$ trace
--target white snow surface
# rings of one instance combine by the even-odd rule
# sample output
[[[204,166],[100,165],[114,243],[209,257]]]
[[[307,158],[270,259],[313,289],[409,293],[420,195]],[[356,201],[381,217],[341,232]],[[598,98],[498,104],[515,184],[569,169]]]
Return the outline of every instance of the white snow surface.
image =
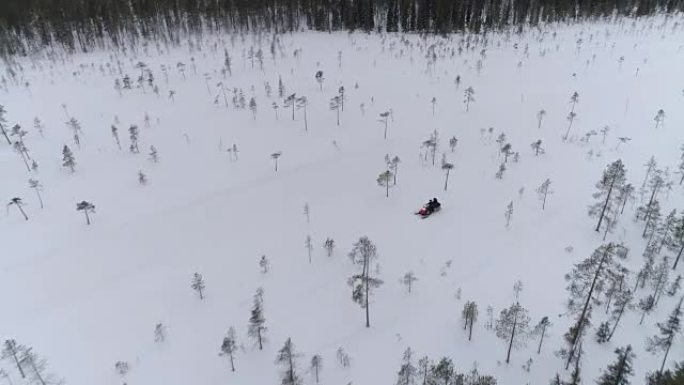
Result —
[[[280,381],[275,354],[289,336],[300,354],[298,369],[306,384],[316,383],[307,369],[312,354],[323,355],[322,384],[393,384],[403,351],[410,346],[419,356],[451,357],[460,372],[476,367],[497,377],[500,384],[546,384],[556,372],[567,378],[562,360],[554,355],[572,320],[566,314],[565,274],[603,242],[586,210],[605,165],[619,158],[626,163],[629,181],[639,188],[646,173],[643,165],[653,154],[661,167],[676,171],[684,136],[684,32],[674,24],[680,19],[659,17],[635,21],[546,26],[522,34],[488,33],[485,57],[481,40],[458,54],[463,35],[421,38],[417,35],[303,32],[279,36],[284,52],[271,59],[268,37],[207,36],[198,47],[167,48],[150,44],[146,51],[80,53],[51,60],[20,58],[24,70],[1,96],[10,127],[17,123],[30,132],[25,141],[40,171],[28,174],[18,154],[0,141],[0,197],[6,201],[16,196],[27,202],[28,222],[12,207],[0,217],[0,305],[0,335],[30,346],[49,361],[49,370],[71,385],[114,384],[265,384]],[[637,352],[634,383],[642,383],[645,373],[659,368],[661,357],[645,352],[645,340],[672,309],[677,298],[666,297],[640,327],[638,311],[628,314],[610,344],[595,344],[594,328],[607,316],[596,310],[585,344],[583,380],[590,384],[613,359],[613,349],[631,343]],[[535,323],[544,315],[553,321],[540,356],[536,354],[536,338],[513,352],[510,365],[505,364],[506,343],[484,328],[489,304],[497,314],[514,301],[514,280],[525,283],[520,298]],[[352,244],[365,234],[378,246],[381,286],[373,292],[370,329],[365,327],[363,309],[353,302],[347,280],[356,270],[347,257]],[[633,222],[635,204],[630,204],[607,241],[623,241],[631,250],[627,263],[634,271],[642,265],[642,222]],[[253,294],[263,286],[268,341],[260,352],[246,336]],[[155,96],[149,88],[115,91],[116,59],[135,84],[140,60],[153,70],[161,95]],[[258,113],[237,109],[214,101],[219,80],[256,98]],[[280,108],[278,121],[270,104],[277,101],[279,75],[287,92],[308,96],[308,132],[304,131],[302,112]],[[243,348],[237,355],[235,374],[218,349],[229,327],[234,325]],[[375,178],[385,169],[384,154],[401,157],[397,182],[387,197]],[[509,162],[502,181],[493,177],[502,161],[495,138],[502,131],[521,157],[518,163]],[[470,343],[462,326],[461,311],[466,299],[478,302],[480,315]],[[420,160],[421,144],[436,129],[440,139],[436,165]],[[444,209],[429,219],[421,220],[412,213],[431,197],[439,197]],[[573,91],[581,95],[569,141],[562,141]],[[343,84],[346,100],[339,127],[328,104]],[[682,208],[683,191],[676,181],[662,212]],[[206,298],[201,301],[189,286],[192,273],[200,272],[206,280]],[[139,125],[141,154],[127,152],[129,125]],[[73,149],[77,164],[74,174],[60,166],[63,144]],[[554,183],[544,211],[534,190],[548,177]],[[74,205],[82,199],[97,205],[89,227]],[[81,149],[74,145],[66,114],[82,123]],[[438,166],[443,152],[453,165],[448,192],[444,190],[444,171]],[[27,181],[30,176],[44,184],[42,211]],[[410,295],[398,281],[410,269],[419,277]],[[393,116],[386,141],[377,114],[392,108]],[[246,58],[246,51],[262,44],[264,68]],[[233,76],[221,76],[224,46],[233,58]],[[334,355],[341,346],[352,356],[351,368],[341,368]],[[587,144],[579,141],[585,132],[611,127],[604,145],[600,132]],[[153,330],[159,321],[168,327],[168,340],[155,344]],[[668,366],[684,358],[681,335],[671,351]],[[109,129],[117,115],[123,152],[117,148]],[[427,66],[426,48],[433,43],[440,54],[434,66]],[[129,361],[132,370],[123,378],[114,371],[115,361]],[[465,110],[462,92],[472,85],[476,100]],[[506,230],[504,212],[510,200],[515,204],[511,227]],[[327,257],[322,246],[327,236],[335,239],[335,255]],[[529,145],[540,138],[547,153],[536,158]],[[310,234],[315,246],[311,264],[303,243]],[[270,260],[270,272],[262,274],[257,263],[263,254]],[[655,129],[654,117],[659,108],[666,112],[665,124]],[[44,139],[32,126],[36,115],[45,123]],[[159,163],[147,159],[150,144],[159,150]],[[317,70],[325,71],[322,92],[313,76]],[[150,178],[146,187],[137,184],[138,169]],[[277,173],[269,154],[282,150]],[[240,149],[237,162],[225,150],[234,144]],[[541,128],[537,128],[537,110],[548,111]],[[529,374],[521,368],[530,356],[535,361]],[[458,137],[456,152],[449,151],[448,138]],[[175,67],[178,62],[186,63],[186,80]],[[304,203],[311,205],[310,224],[303,214]],[[269,100],[263,88],[267,80],[274,91]],[[22,383],[7,361],[1,365]],[[632,138],[617,148],[619,136]],[[169,68],[167,83],[159,66]],[[480,130],[494,127],[493,136]],[[175,103],[167,95],[175,89]],[[436,98],[434,117],[430,100]]]

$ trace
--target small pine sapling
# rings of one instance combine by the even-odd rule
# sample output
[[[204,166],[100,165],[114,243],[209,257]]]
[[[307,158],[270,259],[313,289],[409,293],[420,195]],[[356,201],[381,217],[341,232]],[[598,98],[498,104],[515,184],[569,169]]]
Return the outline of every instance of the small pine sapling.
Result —
[[[200,300],[204,299],[204,295],[205,283],[203,277],[200,273],[195,272],[193,275],[191,282],[191,288],[197,292],[199,296]]]

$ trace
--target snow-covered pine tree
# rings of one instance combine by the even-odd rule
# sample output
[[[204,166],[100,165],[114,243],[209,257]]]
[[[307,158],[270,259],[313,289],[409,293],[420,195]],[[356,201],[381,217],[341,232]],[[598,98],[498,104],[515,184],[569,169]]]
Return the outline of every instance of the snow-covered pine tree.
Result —
[[[541,128],[543,120],[546,114],[546,110],[542,109],[540,109],[537,113],[538,128]]]
[[[608,322],[602,322],[597,329],[595,339],[597,343],[602,344],[608,342],[608,338],[610,334],[610,327]]]
[[[576,104],[579,102],[579,95],[577,91],[574,91],[570,98],[571,110],[571,112],[574,112]]]
[[[663,109],[659,109],[656,114],[654,118],[655,123],[655,127],[656,129],[664,122],[665,118],[665,113]]]
[[[43,186],[38,180],[30,178],[28,181],[29,188],[34,189],[39,200],[41,210],[42,209],[44,208],[42,197],[40,193],[43,189]]]
[[[375,245],[365,235],[354,244],[352,249],[348,255],[353,263],[361,268],[361,272],[356,274],[349,278],[348,283],[353,289],[352,295],[352,299],[362,307],[365,311],[366,327],[370,327],[369,306],[369,298],[372,293],[372,289],[380,286],[383,282],[378,278],[371,276],[371,265],[377,258],[377,250]]]
[[[384,138],[386,141],[387,137],[387,134],[389,122],[389,115],[390,115],[389,111],[385,111],[379,114],[380,118],[380,119],[377,120],[384,125]]]
[[[167,334],[165,325],[161,323],[157,323],[155,327],[154,334],[154,338],[155,342],[164,342],[166,339],[166,334]]]
[[[445,179],[444,190],[447,191],[450,171],[454,168],[454,164],[446,162],[444,162],[441,167],[442,167],[443,170],[445,170]]]
[[[326,250],[327,255],[328,257],[332,256],[335,246],[334,240],[331,238],[327,238],[323,245]]]
[[[682,276],[678,275],[672,282],[667,292],[668,296],[674,296],[677,294],[681,287],[682,283]]]
[[[537,140],[531,143],[531,145],[530,145],[533,150],[535,154],[535,156],[537,156],[541,153],[542,155],[544,152],[544,151],[542,147],[542,140],[540,139]]]
[[[496,172],[495,177],[498,179],[502,179],[503,177],[504,172],[506,171],[506,168],[503,162],[499,167],[498,171]]]
[[[197,292],[199,296],[200,299],[202,300],[204,297],[203,293],[205,288],[205,283],[202,275],[196,272],[193,275],[191,282],[191,288]]]
[[[566,370],[575,357],[577,347],[586,330],[583,330],[588,322],[588,318],[590,310],[590,304],[597,301],[600,295],[606,286],[607,280],[615,276],[622,267],[617,260],[622,256],[616,252],[617,245],[610,243],[599,246],[587,259],[575,265],[571,273],[567,274],[565,278],[569,283],[567,289],[571,295],[568,304],[568,308],[571,313],[577,315],[577,320],[570,330],[567,340],[568,345],[562,354],[567,357]]]
[[[158,163],[159,159],[158,151],[154,145],[151,145],[150,147],[149,160],[155,163]]]
[[[638,306],[639,310],[641,310],[642,314],[640,320],[639,325],[642,325],[647,314],[650,314],[654,310],[655,306],[655,298],[651,293],[649,295],[643,298],[639,301]]]
[[[249,104],[249,108],[253,115],[253,120],[256,120],[257,109],[257,105],[256,101],[254,97],[253,96],[250,100]]]
[[[297,385],[301,384],[301,380],[296,372],[296,360],[299,356],[294,349],[294,345],[289,337],[278,352],[275,363],[283,367],[283,371],[281,375],[281,385]]]
[[[302,109],[303,111],[303,119],[305,127],[305,131],[308,131],[307,109],[308,104],[308,100],[305,95],[300,97],[296,98],[296,108],[298,109]]]
[[[320,91],[322,91],[323,83],[325,79],[323,75],[323,71],[319,70],[318,70],[315,75],[315,79],[318,83],[319,85]]]
[[[608,366],[601,376],[596,382],[597,385],[627,385],[631,384],[629,379],[634,373],[632,362],[635,357],[630,344],[625,347],[616,349],[615,353],[617,357],[615,362]]]
[[[259,262],[259,265],[261,269],[261,273],[265,275],[268,271],[269,262],[265,255],[262,255]]]
[[[405,285],[409,294],[412,292],[412,287],[414,282],[418,280],[419,279],[415,277],[414,271],[410,271],[406,273],[403,276],[400,281],[403,285]]]
[[[397,378],[396,385],[415,385],[416,379],[418,373],[418,369],[413,365],[413,351],[409,346],[403,353],[402,363],[400,369],[397,374]]]
[[[436,364],[431,366],[430,371],[430,377],[435,385],[447,385],[451,384],[453,379],[454,373],[454,367],[453,363],[451,359],[446,357],[442,357]]]
[[[501,311],[499,318],[496,322],[495,330],[498,337],[508,342],[506,361],[507,365],[510,361],[511,352],[514,347],[524,346],[528,336],[530,318],[526,309],[516,302],[508,308]]]
[[[139,170],[138,173],[138,183],[141,185],[146,185],[148,181],[147,178],[146,174],[144,174],[142,170]]]
[[[632,305],[633,297],[632,291],[628,289],[624,289],[616,293],[612,312],[610,316],[609,322],[613,324],[609,335],[607,339],[609,342],[616,331],[620,321],[626,310],[630,310],[634,308],[633,303]]]
[[[339,95],[337,95],[330,99],[329,105],[329,109],[336,112],[336,120],[338,127],[340,124],[340,115],[341,103],[341,99]]]
[[[546,332],[547,329],[553,325],[547,316],[544,316],[537,325],[533,328],[532,334],[540,336],[538,345],[537,354],[540,354]]]
[[[310,363],[310,370],[314,376],[315,378],[316,383],[320,383],[319,382],[320,373],[323,367],[323,360],[321,356],[317,354],[316,354],[312,356]]]
[[[27,222],[29,218],[23,208],[24,204],[21,198],[17,197],[15,197],[11,199],[7,205],[8,209],[11,206],[15,206],[20,212]]]
[[[4,341],[0,354],[0,358],[1,358],[7,361],[12,365],[16,366],[18,371],[22,378],[27,378],[23,367],[20,358],[24,353],[27,349],[27,347],[23,345],[19,344],[13,339],[9,339]]]
[[[474,94],[475,96],[475,92],[472,86],[469,86],[464,92],[464,102],[466,109],[466,111],[469,111],[469,105],[470,103],[475,101]]]
[[[663,353],[663,360],[658,375],[661,376],[665,366],[669,352],[677,336],[681,330],[682,304],[684,297],[682,297],[667,319],[664,323],[656,323],[659,330],[659,335],[655,335],[648,339],[646,350],[652,354]]]
[[[63,157],[62,160],[62,166],[69,169],[72,173],[75,172],[75,168],[76,164],[75,158],[72,152],[67,145],[64,145],[62,152]]]
[[[234,328],[231,326],[226,336],[223,340],[220,349],[219,355],[228,357],[231,367],[231,371],[235,373],[234,356],[238,349],[236,339],[236,334]]]
[[[392,172],[388,170],[385,171],[381,173],[380,173],[377,179],[377,182],[379,186],[385,187],[386,191],[386,197],[390,196],[389,195],[389,188],[393,179],[394,176]]]
[[[671,230],[671,242],[667,245],[668,250],[676,254],[675,260],[672,268],[675,270],[684,250],[684,212],[682,212],[682,216],[676,221],[675,226]]]
[[[669,258],[666,256],[664,256],[655,268],[650,278],[651,287],[653,288],[654,306],[657,305],[662,294],[665,292],[667,283],[668,283],[670,267],[669,266]]]
[[[260,287],[254,296],[248,328],[248,336],[252,338],[259,347],[259,351],[263,349],[263,342],[265,342],[265,333],[267,329],[265,325],[265,319],[263,313],[263,291]]]
[[[5,117],[6,111],[3,105],[0,105],[0,131],[6,140],[8,144],[8,145],[12,145],[12,142],[9,137],[5,126],[7,122]]]
[[[462,313],[462,317],[464,324],[464,330],[468,330],[468,340],[470,341],[472,338],[472,332],[474,324],[477,320],[478,312],[477,304],[473,301],[467,301],[464,306]]]
[[[600,227],[605,216],[608,205],[618,197],[619,199],[619,195],[617,192],[625,185],[625,177],[626,171],[622,161],[619,159],[608,165],[601,179],[595,187],[599,190],[592,196],[599,201],[590,206],[589,211],[589,215],[593,217],[598,217],[598,222],[595,231],[599,231]]]
[[[510,224],[511,222],[514,209],[513,206],[513,201],[510,201],[508,205],[507,206],[505,213],[506,224],[505,226],[507,229],[510,228]]]
[[[131,125],[129,128],[129,138],[131,143],[129,147],[130,151],[133,153],[139,153],[138,141],[139,137],[139,129],[137,125]]]
[[[278,160],[279,158],[282,154],[283,153],[279,151],[274,153],[270,154],[271,158],[274,160],[275,168],[276,173],[278,170]]]
[[[547,197],[549,194],[553,194],[553,190],[550,189],[551,184],[551,180],[547,178],[536,190],[540,200],[542,200],[543,203],[542,208],[544,211]]]
[[[76,206],[76,210],[78,211],[82,211],[84,213],[86,220],[87,225],[91,224],[90,220],[89,213],[94,213],[95,211],[95,205],[89,202],[84,200],[85,201],[78,202]]]
[[[111,132],[114,139],[120,151],[122,149],[118,133],[118,127],[115,125],[111,125]]]

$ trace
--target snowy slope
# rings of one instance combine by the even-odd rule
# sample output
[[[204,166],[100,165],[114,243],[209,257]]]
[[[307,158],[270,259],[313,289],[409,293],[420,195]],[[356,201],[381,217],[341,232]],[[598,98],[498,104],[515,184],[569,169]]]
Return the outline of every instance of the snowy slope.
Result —
[[[284,53],[271,60],[268,37],[262,36],[264,71],[244,56],[251,46],[258,47],[257,36],[206,38],[198,49],[153,47],[125,53],[106,52],[21,61],[24,71],[1,97],[10,127],[17,122],[30,132],[25,143],[39,165],[39,173],[27,173],[18,154],[0,142],[0,198],[23,197],[29,222],[12,208],[0,220],[0,301],[5,312],[0,319],[0,336],[28,344],[49,360],[50,370],[71,384],[261,384],[279,381],[274,355],[288,336],[303,355],[298,364],[307,384],[314,381],[305,371],[312,354],[323,355],[322,384],[386,384],[394,381],[403,350],[409,345],[420,355],[452,357],[459,372],[477,368],[498,378],[500,384],[545,384],[564,364],[554,355],[571,321],[565,314],[565,274],[603,242],[586,210],[605,165],[620,157],[626,164],[630,182],[639,187],[645,175],[644,163],[654,154],[660,166],[676,170],[683,141],[684,32],[673,24],[679,19],[652,18],[636,22],[547,27],[522,34],[489,34],[485,57],[481,40],[459,55],[460,35],[423,40],[420,36],[300,33],[280,36]],[[631,343],[637,351],[635,383],[641,383],[645,373],[659,367],[660,357],[644,352],[645,339],[674,306],[675,298],[666,298],[641,327],[636,311],[629,315],[610,344],[595,345],[592,330],[587,337],[583,376],[589,384],[612,359],[614,348]],[[539,356],[533,339],[504,365],[506,344],[484,327],[488,304],[498,313],[513,302],[513,281],[525,283],[520,302],[529,309],[534,323],[546,314],[554,324]],[[372,298],[370,329],[364,327],[362,309],[352,302],[347,280],[356,270],[346,256],[353,242],[365,234],[378,246],[381,278],[385,281]],[[642,263],[641,223],[632,222],[634,207],[629,207],[609,240],[625,242],[632,250],[627,264],[637,270]],[[253,295],[263,286],[269,341],[261,352],[245,336]],[[153,70],[161,95],[148,89],[115,91],[116,59],[135,82],[139,60]],[[309,97],[307,133],[299,110],[293,122],[289,110],[280,108],[278,121],[271,108],[280,75],[288,92]],[[219,80],[256,98],[258,113],[213,104]],[[384,154],[401,157],[397,183],[387,197],[375,178],[385,169]],[[236,373],[219,353],[221,340],[232,325],[245,349],[236,356]],[[493,177],[502,161],[495,138],[502,131],[521,157],[518,163],[509,162],[502,181]],[[459,315],[466,299],[480,305],[480,318],[469,343]],[[421,144],[436,129],[440,137],[436,166],[421,160]],[[444,210],[426,221],[411,214],[433,195],[442,201]],[[347,89],[340,127],[328,104],[341,84]],[[580,93],[570,141],[563,141],[572,92]],[[189,287],[193,272],[204,274],[207,298],[201,302]],[[141,155],[127,152],[129,125],[140,126]],[[61,148],[66,143],[74,152],[77,164],[74,174],[61,167]],[[30,176],[43,182],[45,207],[42,211],[26,182]],[[683,207],[682,189],[675,183],[662,212]],[[97,206],[89,227],[74,205],[84,198]],[[543,212],[535,190],[548,177],[554,189]],[[438,166],[443,152],[454,165],[448,191],[443,191],[444,173]],[[83,124],[80,150],[65,123],[70,116]],[[411,269],[419,279],[409,296],[398,279]],[[351,368],[340,368],[334,356],[340,345],[352,356]],[[392,108],[393,116],[386,141],[377,114]],[[155,344],[152,329],[160,321],[168,327],[168,341]],[[578,138],[607,125],[611,128],[604,145],[600,133],[587,144]],[[224,46],[233,58],[233,75],[222,79]],[[113,371],[116,360],[131,362],[131,371],[123,379]],[[117,117],[124,152],[118,149],[109,129]],[[426,48],[433,43],[441,55],[433,66],[426,63]],[[472,85],[476,100],[465,110],[462,91]],[[335,238],[335,256],[328,258],[322,245],[326,237]],[[510,229],[505,228],[504,210],[511,200],[515,209]],[[311,265],[303,242],[309,234],[316,245]],[[653,118],[659,108],[667,113],[664,127],[654,128]],[[529,145],[540,138],[547,153],[536,158]],[[270,260],[270,272],[262,275],[257,262],[263,254]],[[45,139],[31,125],[36,115],[45,123]],[[669,362],[684,359],[681,336]],[[159,164],[148,160],[149,145],[159,149]],[[320,68],[326,77],[321,92],[313,74]],[[234,143],[240,148],[237,162],[225,150]],[[139,169],[150,178],[146,187],[136,182]],[[269,155],[282,150],[277,173]],[[448,149],[448,139],[454,135],[459,140],[455,153]],[[541,128],[537,128],[537,110],[548,111]],[[529,373],[520,368],[530,356],[535,360]],[[310,224],[301,211],[307,201],[311,208]],[[175,69],[178,62],[186,63],[186,79]],[[265,81],[273,87],[273,98],[265,97]],[[618,146],[618,137],[630,137],[632,141]],[[159,66],[169,68],[167,83]],[[437,98],[434,116],[430,99]],[[167,96],[174,89],[175,103]]]

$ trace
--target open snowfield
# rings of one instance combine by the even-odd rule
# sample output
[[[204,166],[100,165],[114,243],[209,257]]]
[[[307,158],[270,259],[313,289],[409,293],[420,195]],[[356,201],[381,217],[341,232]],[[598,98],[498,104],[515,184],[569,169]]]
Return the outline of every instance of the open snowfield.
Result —
[[[322,384],[392,384],[407,346],[434,360],[449,356],[460,373],[475,366],[504,385],[545,384],[558,372],[567,377],[563,361],[554,355],[572,321],[566,314],[566,272],[604,242],[586,211],[606,164],[620,158],[626,164],[628,180],[639,189],[644,179],[648,159],[654,154],[660,168],[669,167],[674,187],[661,195],[662,212],[684,208],[684,194],[676,173],[684,140],[684,31],[678,18],[656,18],[606,24],[552,25],[520,34],[487,34],[486,49],[481,36],[428,37],[353,33],[298,33],[279,36],[281,48],[273,60],[270,53],[271,36],[212,36],[177,49],[150,44],[147,49],[89,53],[54,58],[19,59],[24,71],[0,93],[9,128],[18,123],[30,133],[23,139],[40,169],[28,173],[19,155],[0,137],[0,198],[22,197],[28,221],[12,206],[0,218],[0,338],[14,338],[48,359],[49,371],[72,385],[147,384],[259,385],[279,382],[276,352],[289,336],[302,356],[297,362],[305,384],[316,383],[307,370],[312,354],[323,356]],[[641,326],[639,310],[629,312],[609,344],[594,343],[594,328],[607,317],[602,308],[595,310],[583,357],[583,383],[592,383],[612,360],[614,348],[632,343],[636,353],[634,384],[642,384],[645,373],[659,368],[662,356],[644,352],[645,342],[680,298],[665,296]],[[511,362],[505,365],[507,343],[486,328],[488,305],[495,315],[515,301],[513,283],[523,281],[520,303],[529,309],[533,324],[548,315],[552,323],[539,356],[536,337],[512,353]],[[358,270],[346,256],[353,243],[365,234],[377,245],[380,285],[371,297],[371,328],[365,328],[364,311],[352,301],[347,279]],[[622,242],[631,249],[626,265],[636,272],[643,263],[643,222],[634,223],[634,209],[646,198],[637,194],[606,241]],[[253,294],[262,286],[268,341],[261,352],[246,335]],[[308,131],[304,130],[303,110],[284,109],[277,90],[280,76],[288,94],[308,97]],[[385,154],[401,157],[396,185],[389,188],[389,198],[375,180],[385,170]],[[229,360],[218,355],[223,337],[232,325],[242,346],[231,374]],[[465,300],[477,301],[480,314],[469,342],[460,317]],[[504,158],[495,139],[503,131],[520,161],[508,160],[502,180],[494,177]],[[160,95],[135,87],[141,60],[152,70]],[[421,221],[412,213],[432,196],[442,201],[442,211]],[[254,96],[258,113],[232,106],[233,88],[243,89],[247,105]],[[344,85],[345,101],[339,127],[328,102]],[[440,134],[435,166],[421,145],[435,129]],[[140,128],[140,154],[129,152],[128,127],[134,124]],[[206,299],[201,300],[189,285],[194,272],[204,275]],[[97,206],[89,227],[75,205],[84,199]],[[554,182],[544,210],[535,190],[547,177]],[[572,92],[580,94],[569,138],[564,140]],[[64,144],[74,151],[75,173],[61,166]],[[80,149],[65,122],[72,117],[81,122]],[[246,56],[251,46],[264,50],[263,70]],[[681,334],[669,355],[668,364],[684,359]],[[410,295],[398,279],[410,270],[418,277]],[[44,210],[27,182],[30,177],[42,182]],[[340,346],[351,355],[351,367],[342,368],[335,357]],[[167,341],[154,342],[154,326],[160,322],[167,326]],[[128,73],[134,87],[117,92],[113,83]],[[129,361],[131,370],[124,378],[114,371],[115,361]],[[392,109],[386,141],[378,114]],[[225,47],[232,58],[232,75],[222,75]],[[442,153],[453,166],[445,192]],[[541,138],[546,153],[536,157],[529,144]],[[333,256],[328,257],[322,244],[328,236],[336,241]],[[122,150],[117,147],[110,128],[117,118]],[[24,383],[7,360],[2,362],[16,384]],[[472,86],[475,99],[465,111],[464,90]],[[660,108],[666,112],[664,123],[655,128],[654,116]],[[269,271],[263,275],[258,263],[263,254],[269,259]],[[509,228],[503,213],[513,200],[514,210]],[[309,234],[314,244],[311,263],[304,242]],[[32,125],[36,116],[44,123],[44,138]],[[149,161],[150,145],[157,147],[160,162]],[[425,56],[433,43],[437,59],[430,65]],[[321,91],[314,75],[319,69],[325,73]],[[270,154],[282,150],[277,172]],[[146,186],[138,183],[139,169],[149,178]],[[579,141],[592,129],[598,133],[587,142]],[[454,152],[448,147],[451,136],[459,140]],[[521,368],[530,357],[534,360],[529,372]],[[228,88],[226,101],[220,91],[219,81]],[[539,129],[537,111],[547,112]],[[267,98],[264,82],[272,86],[272,96]],[[237,158],[226,150],[237,145]],[[277,120],[271,103],[280,105]],[[601,128],[610,126],[604,143]],[[302,212],[308,202],[310,222]],[[185,77],[176,67],[185,63]]]

